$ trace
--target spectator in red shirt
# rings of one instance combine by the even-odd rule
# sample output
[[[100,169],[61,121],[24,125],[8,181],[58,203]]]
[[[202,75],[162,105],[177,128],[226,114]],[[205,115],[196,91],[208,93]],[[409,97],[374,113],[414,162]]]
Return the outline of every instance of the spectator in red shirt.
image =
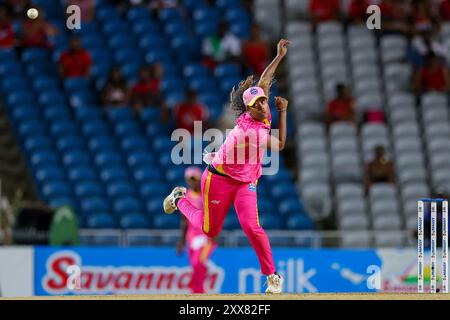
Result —
[[[60,72],[61,76],[65,78],[72,77],[88,77],[90,74],[90,69],[92,62],[90,54],[86,50],[82,48],[81,42],[79,38],[73,35],[70,40],[69,46],[69,50],[65,52],[61,55],[59,64]]]
[[[119,107],[128,105],[130,98],[130,91],[126,81],[123,76],[119,68],[113,68],[106,83],[101,91],[103,105],[115,107],[119,106]]]
[[[255,23],[251,28],[250,35],[249,39],[244,42],[243,47],[243,57],[245,66],[250,69],[250,73],[252,73],[257,77],[261,75],[265,68],[267,64],[268,56],[268,45],[261,37],[260,31],[260,27]]]
[[[59,31],[51,24],[45,20],[44,13],[43,9],[39,8],[35,8],[39,11],[38,17],[34,19],[25,19],[22,26],[22,46],[25,47],[35,46],[45,48],[51,48],[51,45],[48,39],[48,37],[56,35]]]
[[[144,107],[152,106],[152,107],[156,106],[160,108],[161,112],[161,119],[165,122],[168,118],[168,108],[165,102],[160,89],[160,86],[162,74],[162,69],[160,64],[156,64],[144,67],[140,70],[138,82],[132,87],[132,100],[133,108],[137,114]]]
[[[352,0],[349,4],[347,13],[349,18],[352,23],[358,24],[365,23],[367,20],[368,15],[367,13],[367,9],[370,5],[370,2],[367,0]]]
[[[15,35],[11,22],[9,18],[8,12],[6,7],[2,5],[0,5],[0,49],[6,49],[11,48],[14,46],[15,42]]]
[[[187,130],[192,133],[194,132],[194,121],[202,121],[202,128],[204,129],[209,126],[206,122],[208,121],[209,113],[207,107],[197,101],[197,95],[195,91],[190,90],[188,93],[187,100],[176,107],[175,111],[175,115],[178,128],[182,128]]]
[[[439,6],[439,10],[440,16],[443,21],[450,21],[450,0],[442,0]]]
[[[310,0],[309,5],[309,10],[310,16],[314,25],[320,22],[324,22],[329,21],[338,20],[340,16],[340,0]]]
[[[330,124],[340,121],[355,122],[355,118],[356,114],[355,109],[355,103],[353,98],[350,94],[348,88],[343,84],[338,84],[336,87],[336,97],[328,103],[327,110],[327,123]]]
[[[437,26],[437,18],[433,15],[432,11],[431,4],[425,0],[417,0],[413,2],[412,7],[411,18],[413,26],[415,32],[431,31],[435,27]]]
[[[396,33],[409,34],[410,30],[410,27],[408,23],[408,16],[404,4],[402,0],[382,0],[379,5],[381,14],[382,26],[383,33]]]
[[[430,91],[448,92],[450,86],[449,77],[449,73],[445,66],[440,63],[439,58],[432,52],[428,54],[426,61],[426,65],[419,69],[416,73],[413,84],[415,92],[419,94]]]

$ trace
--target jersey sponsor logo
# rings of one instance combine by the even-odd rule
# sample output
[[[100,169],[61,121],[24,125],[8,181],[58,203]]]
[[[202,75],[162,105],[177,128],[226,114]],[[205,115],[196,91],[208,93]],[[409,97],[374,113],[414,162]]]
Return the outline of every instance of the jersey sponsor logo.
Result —
[[[249,190],[253,192],[257,191],[256,190],[256,185],[254,183],[250,183],[249,186]]]

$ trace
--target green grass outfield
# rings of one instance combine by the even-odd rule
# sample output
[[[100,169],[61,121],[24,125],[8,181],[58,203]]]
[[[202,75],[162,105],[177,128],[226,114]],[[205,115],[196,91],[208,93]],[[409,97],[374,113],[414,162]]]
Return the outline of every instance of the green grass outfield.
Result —
[[[202,295],[180,294],[157,294],[135,295],[109,295],[103,296],[99,295],[95,296],[63,296],[41,297],[13,298],[3,298],[3,300],[14,300],[18,299],[22,300],[450,300],[450,294],[433,294],[425,293],[421,294],[413,293],[328,293],[316,294],[308,293],[306,294],[286,294],[276,295],[254,294],[206,294]]]

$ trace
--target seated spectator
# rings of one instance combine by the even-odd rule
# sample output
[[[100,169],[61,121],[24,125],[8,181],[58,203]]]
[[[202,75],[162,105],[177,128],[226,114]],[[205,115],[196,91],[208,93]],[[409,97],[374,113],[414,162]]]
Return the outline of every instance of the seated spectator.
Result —
[[[351,22],[355,24],[361,24],[366,23],[368,16],[367,12],[367,8],[370,6],[370,2],[367,0],[353,0],[349,3],[347,12],[350,22]]]
[[[437,18],[433,15],[431,5],[427,0],[417,0],[412,2],[411,19],[413,25],[413,29],[414,33],[433,30],[437,25]]]
[[[130,98],[130,91],[126,81],[123,76],[119,68],[114,68],[111,72],[108,79],[105,84],[101,92],[101,97],[103,105],[108,106],[125,106],[129,104]]]
[[[204,63],[208,68],[214,69],[217,64],[227,62],[237,62],[241,54],[241,40],[229,30],[228,23],[222,22],[219,26],[219,32],[204,39],[202,45],[202,51],[204,58]]]
[[[92,64],[92,60],[90,55],[88,51],[82,48],[81,42],[80,38],[74,36],[70,38],[69,46],[69,50],[65,51],[60,57],[59,66],[61,76],[65,78],[74,77],[88,77],[90,74],[90,68]]]
[[[450,21],[450,0],[442,0],[439,6],[439,12],[440,18],[444,21]]]
[[[253,24],[250,31],[250,36],[244,43],[242,49],[244,63],[246,68],[248,68],[250,72],[248,73],[252,73],[256,76],[260,76],[263,72],[267,64],[269,51],[268,44],[262,39],[259,25]]]
[[[95,4],[95,0],[67,0],[65,1],[66,7],[73,5],[75,5],[79,7],[81,11],[81,18],[82,22],[91,22],[94,20],[95,16],[95,8],[96,8]]]
[[[161,110],[162,120],[167,120],[168,113],[168,109],[163,98],[160,88],[161,79],[162,75],[162,69],[160,64],[156,64],[148,67],[144,67],[140,70],[138,82],[133,86],[132,91],[132,100],[133,108],[137,113],[143,108],[147,106],[158,106]]]
[[[329,125],[335,122],[341,121],[354,122],[356,121],[355,102],[352,96],[350,95],[349,90],[344,84],[338,84],[336,87],[336,97],[328,103],[326,114],[327,118],[327,122]]]
[[[52,48],[48,38],[55,35],[59,32],[53,25],[45,20],[45,14],[43,10],[39,8],[35,8],[39,11],[38,17],[34,19],[25,19],[22,26],[22,39],[21,43],[22,47],[28,47],[35,46],[45,48]]]
[[[32,5],[31,0],[6,0],[6,6],[8,11],[10,15],[13,20],[19,19],[23,19],[26,15],[27,10],[32,7]]]
[[[409,59],[415,67],[421,67],[424,65],[427,55],[431,52],[438,56],[442,63],[446,65],[446,62],[448,51],[447,47],[443,43],[439,41],[437,37],[433,37],[433,34],[431,30],[425,30],[414,37],[411,42],[411,47],[408,53]]]
[[[408,23],[408,14],[403,2],[404,1],[398,0],[382,0],[379,5],[381,14],[381,22],[383,27],[382,30],[384,34],[395,33],[405,34],[409,34],[410,30],[410,27]]]
[[[429,53],[426,60],[426,64],[417,71],[413,82],[413,86],[416,93],[419,94],[431,91],[444,92],[448,92],[449,88],[449,73],[445,66],[440,62],[437,56],[433,53]]]
[[[4,5],[0,5],[0,49],[7,49],[12,48],[15,44],[15,34],[13,29],[7,9]]]
[[[178,128],[182,128],[187,130],[192,133],[194,132],[194,121],[203,121],[202,126],[203,130],[208,127],[207,121],[209,116],[209,112],[206,106],[202,104],[197,101],[197,95],[195,91],[190,90],[187,96],[187,100],[176,106],[175,111],[175,115]]]
[[[386,158],[385,148],[381,145],[375,147],[375,158],[367,164],[366,175],[366,187],[369,188],[374,184],[379,183],[390,183],[395,184],[395,174],[393,162]]]
[[[313,25],[316,25],[317,23],[331,21],[340,19],[340,0],[310,0],[309,5],[309,11],[310,15]]]

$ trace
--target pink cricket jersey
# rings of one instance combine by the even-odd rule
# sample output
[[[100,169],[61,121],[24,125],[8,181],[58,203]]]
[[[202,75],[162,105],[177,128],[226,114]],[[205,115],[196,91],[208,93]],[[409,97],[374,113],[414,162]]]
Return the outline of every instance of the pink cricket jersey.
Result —
[[[249,113],[247,111],[237,119],[237,124],[229,133],[226,139],[214,157],[211,163],[215,169],[241,182],[250,182],[255,183],[261,174],[262,167],[261,163],[267,146],[267,140],[270,136],[271,117],[269,112],[269,117],[262,122],[253,119]]]

